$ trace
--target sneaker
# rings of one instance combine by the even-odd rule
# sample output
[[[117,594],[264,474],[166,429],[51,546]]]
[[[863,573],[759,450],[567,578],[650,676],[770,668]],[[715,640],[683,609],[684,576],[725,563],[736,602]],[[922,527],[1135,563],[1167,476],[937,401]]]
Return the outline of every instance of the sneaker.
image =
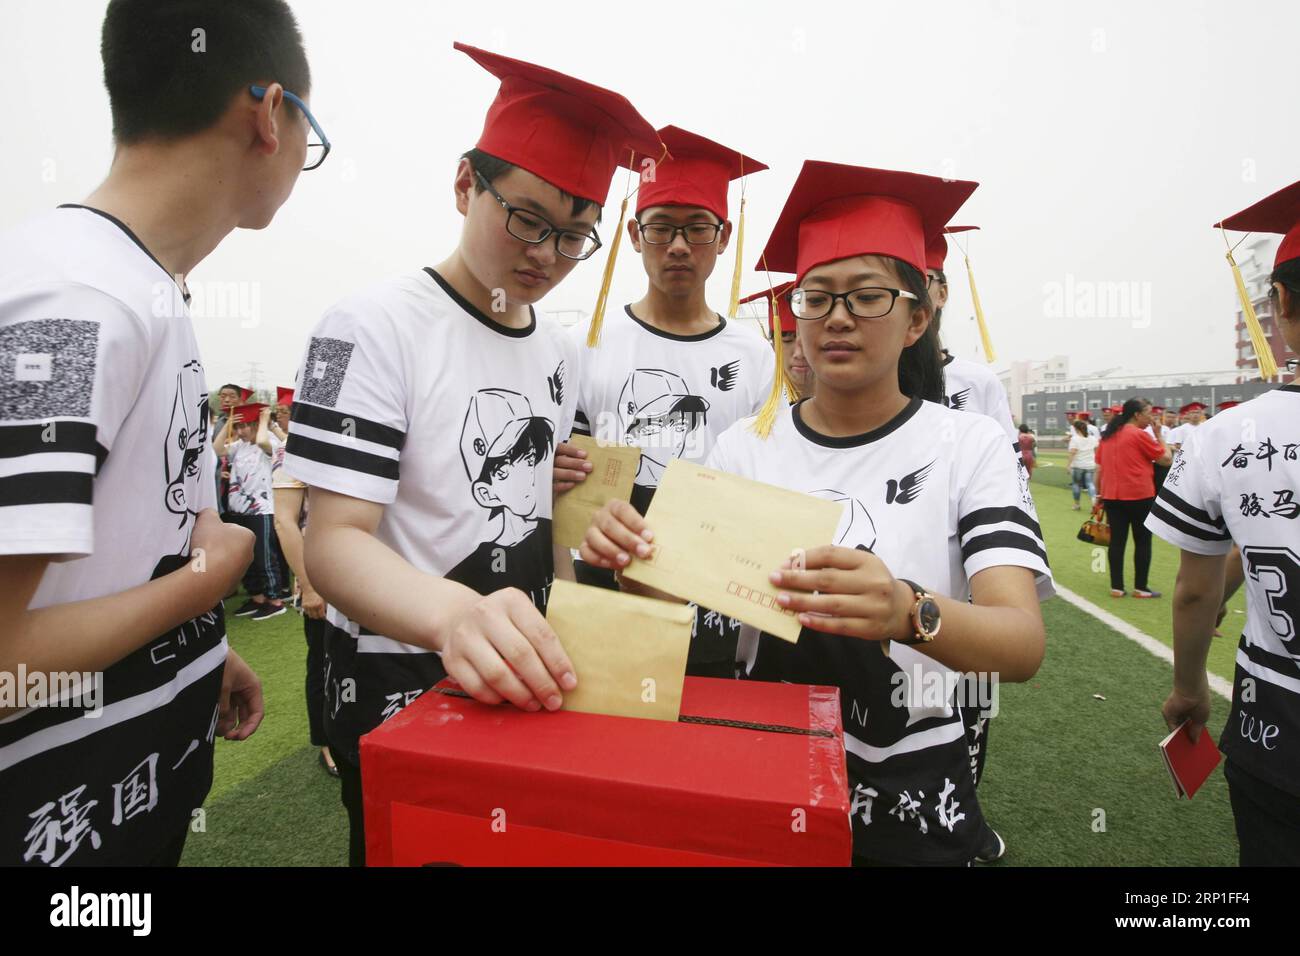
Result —
[[[1163,595],[1161,592],[1148,590],[1135,589],[1133,596],[1139,599],[1148,599],[1159,598]]]
[[[254,621],[265,620],[285,613],[287,609],[283,604],[274,604],[267,602],[259,606],[259,609],[251,616]]]
[[[233,616],[242,617],[253,615],[266,605],[263,603],[256,602],[250,599],[243,604],[234,612]]]
[[[1110,594],[1111,598],[1121,598],[1125,596],[1127,592],[1121,589],[1111,589]]]
[[[1006,844],[999,834],[990,826],[986,823],[984,832],[980,847],[975,857],[975,861],[979,863],[991,863],[1000,859],[1006,854]]]

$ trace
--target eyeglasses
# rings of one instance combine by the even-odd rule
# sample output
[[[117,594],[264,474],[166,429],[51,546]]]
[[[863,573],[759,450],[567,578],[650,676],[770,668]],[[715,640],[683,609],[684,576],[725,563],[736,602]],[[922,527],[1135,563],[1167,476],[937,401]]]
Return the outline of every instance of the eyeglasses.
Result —
[[[885,316],[892,310],[897,299],[902,298],[920,301],[917,295],[905,290],[876,287],[865,287],[842,293],[835,293],[797,288],[788,293],[792,310],[797,319],[816,320],[826,318],[834,308],[837,301],[843,300],[850,314],[859,318],[876,318]]]
[[[664,223],[638,224],[638,229],[643,240],[649,244],[658,245],[671,244],[679,233],[683,235],[688,244],[701,245],[714,243],[722,228],[722,224],[702,222],[679,226]]]
[[[935,283],[946,284],[946,280],[937,273],[933,272],[928,274],[927,281],[927,291],[934,287]]]
[[[490,193],[507,213],[506,230],[513,237],[531,244],[540,244],[554,234],[557,253],[572,260],[586,260],[603,245],[594,230],[590,234],[556,227],[543,217],[533,212],[511,205],[499,194],[482,174],[475,170],[475,175],[482,187]]]
[[[331,149],[331,144],[304,101],[296,95],[283,89],[283,97],[303,112],[319,142],[308,142],[303,171],[316,169],[324,162]],[[266,87],[254,85],[250,87],[251,94],[260,101],[268,93]]]

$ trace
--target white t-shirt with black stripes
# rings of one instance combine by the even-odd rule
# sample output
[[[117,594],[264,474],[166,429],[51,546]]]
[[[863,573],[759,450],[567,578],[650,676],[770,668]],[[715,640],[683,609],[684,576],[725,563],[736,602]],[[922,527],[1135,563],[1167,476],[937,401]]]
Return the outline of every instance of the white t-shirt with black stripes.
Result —
[[[188,309],[180,288],[124,224],[102,213],[82,207],[60,207],[0,236],[0,553],[51,557],[30,607],[41,608],[120,593],[187,564],[196,513],[215,504],[215,459],[210,446],[208,390]],[[30,708],[0,721],[0,864],[69,865],[145,863],[188,824],[210,788],[218,696],[227,649],[221,606],[148,643],[103,673],[101,716],[66,707]]]
[[[862,436],[835,439],[815,432],[801,419],[802,402],[781,410],[769,438],[761,439],[745,419],[720,436],[707,466],[841,503],[844,509],[834,544],[875,552],[896,577],[909,579],[934,593],[965,599],[970,578],[986,568],[1010,565],[1032,570],[1042,600],[1053,591],[1043,540],[1024,475],[1006,451],[1006,434],[984,416],[969,416],[917,398],[887,424]],[[950,694],[925,688],[953,689],[958,674],[914,648],[893,643],[886,658],[879,644],[805,629],[794,646],[745,626],[738,653],[743,671],[752,679],[839,686],[841,693],[855,854],[888,863],[965,863],[974,857],[982,828],[962,718]]]
[[[1183,442],[1145,522],[1153,533],[1182,550],[1203,555],[1224,555],[1236,544],[1241,551],[1247,607],[1245,626],[1237,648],[1232,707],[1219,746],[1233,764],[1287,792],[1300,795],[1300,600],[1300,385],[1287,385],[1218,414],[1213,419],[1183,432]]]
[[[644,515],[666,465],[673,457],[703,463],[718,437],[736,420],[756,413],[771,391],[775,366],[773,350],[760,334],[722,317],[712,330],[694,335],[678,335],[660,330],[636,317],[629,304],[620,315],[611,315],[603,326],[600,343],[595,349],[586,349],[587,326],[580,324],[570,331],[585,354],[578,391],[575,432],[596,436],[605,443],[635,445],[643,450],[631,501]]]
[[[554,571],[551,534],[553,450],[572,430],[578,352],[559,324],[535,319],[524,329],[505,328],[467,302],[434,271],[428,269],[371,287],[334,305],[314,328],[298,380],[283,469],[307,485],[385,505],[375,536],[416,568],[430,575],[451,578],[482,594],[517,586],[544,612]],[[327,609],[327,730],[331,743],[355,761],[358,737],[399,711],[445,675],[438,654],[366,631],[331,605]]]
[[[945,351],[945,359],[943,368],[944,382],[944,405],[955,410],[974,412],[993,419],[1004,430],[1011,441],[1016,455],[1020,455],[1019,434],[1012,417],[1007,394],[996,374],[986,365],[953,355]]]

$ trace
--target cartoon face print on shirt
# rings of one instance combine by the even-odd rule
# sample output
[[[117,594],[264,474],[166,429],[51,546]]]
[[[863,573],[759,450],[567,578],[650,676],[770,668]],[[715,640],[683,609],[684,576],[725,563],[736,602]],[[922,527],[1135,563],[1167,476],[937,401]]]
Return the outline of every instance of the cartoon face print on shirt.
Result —
[[[701,396],[692,394],[681,375],[661,369],[636,369],[629,376],[620,393],[618,411],[625,443],[642,449],[641,463],[636,480],[638,484],[656,486],[669,461],[682,456],[702,425],[706,424],[710,402]]]
[[[201,468],[203,453],[207,446],[209,415],[209,396],[202,388],[203,370],[199,361],[190,361],[183,366],[177,377],[170,422],[164,444],[164,460],[167,484],[163,502],[168,511],[179,516],[178,528],[184,528],[188,520],[196,515],[194,494]]]
[[[473,498],[478,505],[489,510],[493,518],[501,517],[501,524],[493,540],[504,545],[512,545],[527,537],[536,528],[539,493],[537,478],[538,467],[552,454],[554,446],[554,425],[548,418],[535,416],[527,396],[505,389],[482,389],[471,398],[460,438],[460,449]]]

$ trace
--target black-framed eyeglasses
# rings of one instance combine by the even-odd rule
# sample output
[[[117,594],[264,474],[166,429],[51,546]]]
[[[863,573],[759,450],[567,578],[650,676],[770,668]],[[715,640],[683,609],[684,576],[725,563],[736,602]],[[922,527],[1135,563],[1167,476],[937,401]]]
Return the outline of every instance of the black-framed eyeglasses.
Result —
[[[558,228],[537,213],[512,205],[494,189],[490,182],[476,170],[475,175],[482,187],[488,191],[507,213],[506,230],[513,237],[531,244],[540,244],[553,234],[558,255],[574,260],[586,260],[599,249],[603,243],[595,232],[587,233]]]
[[[324,162],[330,151],[331,145],[319,124],[303,100],[288,90],[283,90],[283,97],[302,111],[317,138],[316,142],[308,141],[303,171],[316,169]],[[266,87],[255,85],[249,87],[251,94],[259,100],[264,98],[267,91]]]
[[[927,292],[934,287],[935,283],[946,284],[946,279],[936,272],[929,272],[927,278]]]
[[[898,298],[920,300],[917,295],[905,290],[880,287],[865,287],[841,293],[833,293],[819,290],[793,289],[788,294],[792,311],[796,318],[806,320],[817,320],[826,318],[834,309],[836,302],[842,300],[851,315],[860,318],[878,318],[889,314]]]
[[[688,244],[699,245],[712,244],[717,238],[723,227],[721,223],[698,222],[680,226],[664,223],[638,223],[638,229],[643,240],[651,245],[667,245],[672,243],[680,232]]]

